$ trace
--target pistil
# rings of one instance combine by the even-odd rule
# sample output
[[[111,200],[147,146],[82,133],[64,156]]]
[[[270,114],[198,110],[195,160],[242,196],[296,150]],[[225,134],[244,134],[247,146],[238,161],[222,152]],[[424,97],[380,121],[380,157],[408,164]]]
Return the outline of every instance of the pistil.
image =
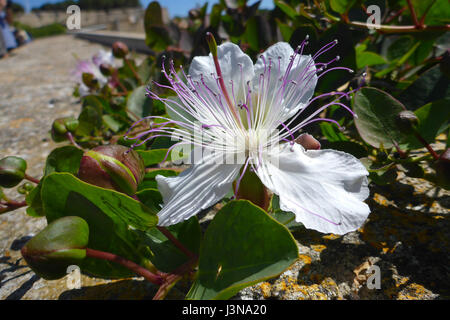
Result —
[[[208,32],[207,35],[207,40],[213,59],[216,71],[218,78],[219,85],[222,91],[225,98],[227,104],[237,123],[240,124],[240,118],[238,114],[237,113],[236,109],[233,105],[230,98],[226,87],[223,78],[222,72],[220,66],[219,59],[218,61],[217,45],[216,41],[212,33]]]

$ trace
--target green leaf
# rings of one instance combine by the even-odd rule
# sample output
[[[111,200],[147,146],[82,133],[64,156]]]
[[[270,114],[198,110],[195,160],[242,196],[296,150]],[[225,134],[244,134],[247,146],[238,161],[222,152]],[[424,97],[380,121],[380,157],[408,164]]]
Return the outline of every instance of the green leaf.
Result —
[[[155,212],[156,212],[160,211],[163,201],[161,193],[156,189],[150,188],[146,189],[144,189],[136,193],[136,195],[141,202],[149,208]]]
[[[168,28],[165,27],[162,15],[162,9],[159,3],[153,0],[148,6],[145,12],[144,21],[144,26],[146,34],[146,44],[152,49],[156,51],[162,51],[166,49],[172,42],[169,32]]]
[[[44,211],[41,196],[42,181],[27,195],[26,200],[26,202],[28,206],[26,210],[26,212],[29,216],[34,217],[41,217],[45,216],[45,212]]]
[[[419,123],[417,130],[422,137],[429,143],[433,143],[438,135],[445,131],[449,128],[450,116],[450,99],[441,100],[432,102],[425,105],[415,111],[416,116],[419,118]],[[418,148],[422,148],[424,146],[414,137],[410,137],[408,141],[408,147],[414,149]]]
[[[156,228],[153,228],[145,232],[145,236],[143,238],[143,243],[149,247],[153,255],[149,258],[155,267],[164,272],[169,272],[174,270],[189,261],[189,258],[182,252]],[[202,232],[197,217],[193,217],[188,220],[182,222],[168,227],[167,228],[183,245],[193,253],[198,254],[202,236]]]
[[[441,72],[439,66],[435,66],[424,73],[400,94],[399,100],[403,102],[409,110],[414,110],[430,102],[443,99],[450,99],[450,79]]]
[[[335,141],[337,142],[324,141],[322,144],[322,149],[332,149],[342,151],[351,154],[357,158],[361,158],[366,157],[368,156],[368,152],[366,148],[360,143],[351,141]]]
[[[102,122],[101,113],[94,107],[87,105],[83,109],[79,116],[78,121],[79,119],[79,125],[76,131],[76,135],[85,136],[96,136],[97,130],[101,128]]]
[[[333,10],[338,13],[343,14],[349,11],[349,10],[356,2],[356,0],[330,0],[330,5],[332,9]]]
[[[80,166],[80,162],[83,155],[83,150],[80,149],[73,146],[66,146],[57,148],[52,151],[47,158],[44,170],[44,177],[54,172],[65,172],[77,175]],[[33,217],[40,217],[45,216],[41,196],[42,183],[44,179],[43,177],[40,183],[29,193],[26,199],[28,206],[26,210],[27,214]]]
[[[336,130],[336,125],[327,122],[323,122],[319,124],[322,133],[326,138],[327,140],[331,142],[342,141],[347,141],[348,139],[343,133],[339,131],[339,129]]]
[[[83,108],[87,106],[94,107],[92,108],[96,109],[97,113],[102,114],[104,109],[108,107],[108,102],[104,99],[98,96],[94,95],[89,95],[82,98],[82,104]]]
[[[122,123],[116,120],[113,116],[109,115],[103,115],[102,118],[106,128],[108,128],[112,131],[116,133],[119,131],[122,126]]]
[[[139,191],[150,188],[157,188],[157,183],[155,179],[156,175],[161,175],[166,177],[170,177],[177,176],[178,174],[179,173],[173,170],[161,169],[159,170],[153,170],[145,174],[144,179],[139,185],[138,188]]]
[[[140,251],[141,247],[141,232],[145,232],[156,225],[158,219],[154,211],[133,199],[121,193],[87,184],[67,173],[53,173],[45,178],[41,193],[44,209],[49,223],[63,216],[77,216],[83,218],[88,224],[90,229],[89,248],[113,253],[140,264],[145,257]],[[83,271],[95,276],[116,278],[134,275],[129,270],[116,264],[102,260],[87,258],[80,266]]]
[[[222,10],[222,6],[218,4],[216,4],[212,6],[210,17],[210,23],[211,27],[216,28],[218,28],[220,23],[221,16]]]
[[[395,40],[389,47],[387,51],[387,58],[389,61],[393,61],[402,57],[408,52],[413,45],[414,43],[414,39],[410,36],[404,36]]]
[[[365,68],[363,67],[377,65],[386,64],[387,62],[384,58],[376,53],[367,51],[363,51],[365,52],[357,53],[356,58],[357,65],[358,69]]]
[[[412,0],[413,6],[418,17],[422,17],[423,14],[428,10],[424,23],[427,25],[442,25],[450,23],[450,8],[448,0],[437,0],[433,1],[431,0],[427,1],[421,0]],[[428,8],[431,3],[431,8]]]
[[[275,1],[275,5],[279,8],[287,15],[292,19],[294,19],[299,16],[299,13],[293,8],[283,1]]]
[[[143,237],[143,243],[149,247],[153,255],[149,258],[155,266],[160,270],[166,272],[170,272],[188,261],[188,258],[177,248],[157,229],[154,228],[145,232],[145,237]],[[172,226],[166,227],[181,243],[193,253],[198,254],[202,235],[200,226],[196,217],[192,217],[191,219]],[[152,208],[160,209],[163,202],[162,196],[157,189],[146,189],[137,193],[138,198],[146,205]]]
[[[47,158],[45,167],[44,172],[44,176],[48,175],[54,172],[65,172],[73,174],[77,174],[80,166],[80,162],[83,155],[83,150],[73,146],[65,146],[53,150]]]
[[[395,118],[401,111],[405,110],[404,106],[390,95],[383,91],[375,88],[368,87],[364,87],[355,94],[353,101],[353,111],[359,116],[355,120],[355,124],[358,131],[363,140],[374,147],[379,148],[381,143],[387,148],[393,147],[393,142],[402,143],[406,137],[399,131],[395,122]]]
[[[151,255],[149,258],[156,268],[165,272],[170,272],[188,261],[188,258],[177,248],[155,227],[141,234],[143,244],[147,245],[151,251]],[[202,232],[200,226],[196,217],[192,217],[191,219],[168,227],[167,228],[181,243],[193,253],[198,254],[202,236]],[[156,189],[146,189],[137,193],[139,200],[150,208],[159,211],[163,203],[162,194]]]
[[[127,110],[129,114],[130,118],[134,119],[136,121],[151,114],[152,105],[152,101],[146,94],[146,86],[140,86],[133,91],[128,97],[127,104]]]
[[[272,214],[273,218],[283,225],[291,231],[294,231],[303,228],[303,224],[295,221],[296,215],[292,212],[288,212],[280,210],[277,210]]]
[[[286,228],[276,221],[260,208],[247,201],[232,201],[218,212],[206,231],[200,252],[199,268],[196,281],[187,295],[187,299],[228,299],[242,289],[246,287],[279,275],[295,262],[298,257],[298,248],[292,236]]]
[[[151,76],[151,73],[154,62],[155,59],[152,57],[148,57],[142,61],[137,70],[137,72],[140,78],[143,82],[143,83],[147,83],[149,80]]]
[[[169,149],[153,149],[151,150],[145,151],[141,150],[137,150],[138,154],[141,156],[144,161],[144,165],[147,167],[155,165],[161,163],[165,158],[167,154],[168,150]],[[170,153],[167,157],[166,161],[170,161]]]
[[[303,224],[295,221],[295,214],[292,212],[288,212],[281,210],[280,205],[280,200],[278,195],[274,194],[272,197],[271,202],[270,209],[272,217],[291,231],[293,231],[298,230],[298,229],[303,227]]]

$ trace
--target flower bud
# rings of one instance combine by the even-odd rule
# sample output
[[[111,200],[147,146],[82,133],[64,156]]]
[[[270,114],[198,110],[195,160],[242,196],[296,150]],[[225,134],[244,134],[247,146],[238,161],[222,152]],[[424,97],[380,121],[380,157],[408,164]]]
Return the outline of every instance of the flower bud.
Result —
[[[67,267],[71,265],[80,263],[86,256],[86,248],[88,244],[89,236],[89,227],[86,221],[79,217],[71,216],[61,218],[52,222],[43,230],[37,235],[29,241],[26,244],[21,250],[22,255],[29,266],[35,273],[45,279],[50,280],[58,279],[66,275]]]
[[[307,150],[319,150],[321,149],[321,145],[319,141],[314,138],[314,137],[310,135],[305,133],[306,134],[301,134],[295,141],[296,143],[301,145]]]
[[[90,73],[83,73],[82,76],[82,80],[85,85],[89,88],[92,89],[96,89],[99,87],[97,78],[96,80],[94,76],[94,75]]]
[[[130,195],[134,195],[140,182],[142,181],[145,173],[145,168],[143,160],[137,152],[133,150],[129,151],[129,148],[119,145],[108,145],[97,147],[85,153],[82,158],[78,175],[80,179],[88,183],[104,188],[116,190]]]
[[[24,179],[26,170],[27,168],[27,164],[25,160],[21,158],[13,156],[9,156],[0,160],[0,186],[6,188],[12,188],[16,186]]]
[[[29,182],[25,182],[25,183],[17,188],[18,193],[25,195],[27,194],[34,189],[34,185]]]
[[[112,74],[113,70],[111,66],[111,65],[104,63],[102,63],[99,67],[101,73],[105,76],[110,76]]]
[[[436,174],[437,184],[442,187],[448,190],[450,189],[450,148],[447,148],[444,153],[440,155],[438,160],[434,163],[434,167],[436,171]]]
[[[78,127],[80,122],[76,119],[72,117],[68,117],[64,118],[56,119],[53,123],[51,132],[53,140],[56,142],[60,142],[66,140],[66,136],[67,132],[71,132],[74,133]]]
[[[112,52],[115,58],[124,58],[128,55],[129,51],[129,50],[126,44],[122,42],[118,41],[112,44]]]
[[[396,124],[401,132],[406,134],[410,134],[414,133],[415,129],[419,123],[419,119],[418,118],[415,114],[414,112],[407,110],[400,112],[397,116],[395,120]]]

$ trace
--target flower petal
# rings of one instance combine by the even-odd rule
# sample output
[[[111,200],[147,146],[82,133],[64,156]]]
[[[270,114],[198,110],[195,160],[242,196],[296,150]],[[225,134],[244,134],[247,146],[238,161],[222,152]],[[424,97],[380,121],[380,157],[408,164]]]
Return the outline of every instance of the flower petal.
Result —
[[[284,121],[296,114],[299,110],[306,107],[314,92],[317,82],[315,63],[310,55],[303,55],[297,54],[287,77],[284,94],[280,95],[283,99],[280,104],[276,103],[284,112],[280,113],[279,109],[272,110],[282,116],[280,121]],[[271,67],[269,85],[264,87],[264,90],[269,90],[270,97],[274,97],[283,83],[279,80],[285,76],[291,62],[291,57],[295,54],[292,48],[287,42],[279,42],[268,48],[258,59],[254,67],[255,76],[253,80],[253,84],[255,91],[259,91],[260,75],[262,74],[269,75],[268,70],[269,64]],[[296,85],[291,82],[295,81]],[[292,93],[288,94],[291,89]]]
[[[224,81],[231,99],[232,91],[234,92],[236,101],[244,100],[246,91],[246,83],[252,80],[254,72],[253,71],[253,63],[250,57],[243,52],[240,47],[232,43],[224,43],[218,47],[218,57]],[[218,93],[219,91],[216,79],[217,75],[212,54],[208,56],[200,56],[193,59],[189,70],[189,74],[194,81],[201,81],[202,75],[205,83],[212,91]],[[231,79],[233,82],[233,90],[230,81]]]
[[[217,164],[213,162],[204,162],[202,163],[193,165],[176,177],[164,177],[160,175],[156,177],[158,188],[163,197],[164,203],[163,209],[158,213],[159,221],[158,225],[165,226],[172,225],[188,219],[201,211],[210,207],[223,198],[232,187],[232,183],[237,177],[242,165]]]
[[[304,224],[306,228],[314,229],[324,233],[344,234],[357,229],[363,224],[370,212],[369,206],[362,201],[368,197],[369,193],[367,185],[367,171],[360,161],[351,155],[343,152],[332,150],[315,150],[305,151],[300,145],[296,144],[292,148],[288,145],[284,146],[278,158],[278,164],[266,162],[258,169],[257,173],[263,183],[272,191],[280,196],[280,208],[285,211],[292,211],[296,216],[296,221]]]

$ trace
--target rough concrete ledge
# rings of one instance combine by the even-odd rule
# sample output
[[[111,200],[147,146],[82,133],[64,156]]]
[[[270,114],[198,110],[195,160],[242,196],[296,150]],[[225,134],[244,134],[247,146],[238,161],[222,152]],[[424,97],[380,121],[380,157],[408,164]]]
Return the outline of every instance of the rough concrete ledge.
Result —
[[[75,33],[72,33],[75,37],[97,43],[110,47],[114,42],[119,41],[124,42],[128,46],[130,50],[145,54],[153,54],[153,51],[146,45],[145,38],[145,34],[133,33],[123,33],[107,31],[96,32],[92,31],[80,31]]]

